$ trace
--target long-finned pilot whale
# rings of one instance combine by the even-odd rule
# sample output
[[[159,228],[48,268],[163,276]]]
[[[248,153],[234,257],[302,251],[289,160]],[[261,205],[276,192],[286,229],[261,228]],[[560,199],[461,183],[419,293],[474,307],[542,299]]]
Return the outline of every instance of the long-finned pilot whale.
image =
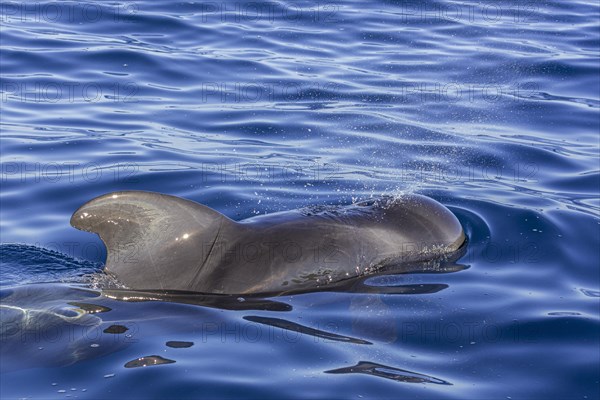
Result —
[[[131,289],[174,290],[227,294],[289,293],[314,290],[349,279],[376,272],[397,270],[408,264],[448,257],[459,252],[466,240],[461,224],[447,208],[430,198],[415,194],[364,202],[346,206],[286,211],[235,221],[204,205],[175,196],[143,191],[123,191],[102,195],[84,204],[71,216],[71,225],[77,229],[97,233],[108,248],[105,270]]]

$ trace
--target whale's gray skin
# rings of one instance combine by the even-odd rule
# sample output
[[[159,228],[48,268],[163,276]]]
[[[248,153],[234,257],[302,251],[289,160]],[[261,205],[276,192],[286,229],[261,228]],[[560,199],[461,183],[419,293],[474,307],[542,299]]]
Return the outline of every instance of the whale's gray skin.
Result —
[[[466,239],[459,221],[449,210],[430,198],[413,194],[396,198],[312,211],[300,210],[270,214],[237,222],[203,205],[174,196],[142,191],[125,191],[106,194],[96,198],[81,206],[72,216],[71,223],[77,229],[97,233],[106,245],[108,253],[105,271],[114,274],[123,283],[133,289],[184,290],[208,293],[241,294],[301,292],[315,290],[348,279],[375,272],[400,270],[403,265],[435,259],[457,253]]]

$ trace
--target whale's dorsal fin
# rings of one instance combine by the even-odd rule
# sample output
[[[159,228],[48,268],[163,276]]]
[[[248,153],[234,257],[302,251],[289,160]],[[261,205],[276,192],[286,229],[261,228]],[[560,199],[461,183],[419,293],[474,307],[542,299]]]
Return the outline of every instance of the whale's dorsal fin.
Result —
[[[224,225],[234,225],[234,222],[216,211],[195,202],[172,196],[157,193],[140,191],[125,191],[111,193],[98,197],[81,206],[71,217],[71,225],[77,229],[97,233],[107,247],[106,271],[117,275],[122,283],[133,288],[180,288],[193,287],[200,274],[201,267],[206,260],[211,248]]]

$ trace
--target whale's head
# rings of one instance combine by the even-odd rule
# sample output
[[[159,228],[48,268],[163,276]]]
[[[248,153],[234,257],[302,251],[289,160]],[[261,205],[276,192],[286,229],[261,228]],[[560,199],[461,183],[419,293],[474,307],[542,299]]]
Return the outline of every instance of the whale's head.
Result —
[[[422,262],[456,260],[465,252],[467,238],[459,220],[449,209],[440,203],[428,197],[412,193],[403,193],[396,196],[387,196],[362,202],[356,204],[359,211],[367,210],[372,217],[372,221],[362,225],[369,230],[362,236],[369,238],[373,244],[369,248],[369,254],[374,258],[384,259],[383,264],[402,266],[412,263]]]
[[[117,276],[119,281],[132,288],[183,288],[192,287],[197,273],[206,259],[211,245],[215,240],[223,223],[229,220],[221,214],[209,208],[194,202],[172,196],[150,192],[134,191],[126,191],[107,194],[96,198],[81,206],[71,217],[71,225],[78,229],[98,234],[108,249],[105,271]]]
[[[463,249],[467,239],[462,226],[454,214],[446,207],[440,203],[428,197],[416,194],[406,194],[397,198],[388,212],[387,217],[400,226],[403,237],[403,245],[408,253],[420,254],[429,260],[438,256],[455,254],[458,250]]]

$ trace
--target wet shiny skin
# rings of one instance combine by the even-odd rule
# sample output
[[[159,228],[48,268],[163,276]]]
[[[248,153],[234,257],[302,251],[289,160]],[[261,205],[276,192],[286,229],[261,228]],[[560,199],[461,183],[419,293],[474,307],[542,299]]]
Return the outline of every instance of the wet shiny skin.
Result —
[[[454,215],[442,205],[427,197],[407,194],[388,198],[315,212],[310,208],[296,211],[276,213],[236,222],[217,212],[195,202],[158,193],[134,191],[105,194],[85,203],[71,216],[71,224],[78,229],[98,234],[106,245],[108,252],[105,270],[131,289],[185,290],[206,293],[242,294],[263,293],[280,294],[323,289],[349,279],[382,272],[405,272],[410,264],[453,258],[466,241],[463,229]]]

